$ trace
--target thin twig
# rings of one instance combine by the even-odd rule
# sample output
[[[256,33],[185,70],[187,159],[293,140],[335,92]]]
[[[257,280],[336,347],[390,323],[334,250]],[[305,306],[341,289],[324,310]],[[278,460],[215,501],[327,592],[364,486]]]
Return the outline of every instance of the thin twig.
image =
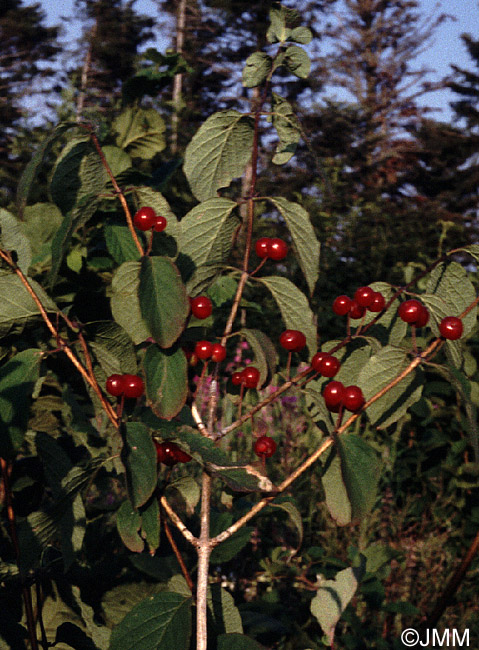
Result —
[[[162,521],[165,531],[166,535],[181,569],[183,575],[185,579],[192,594],[194,594],[194,584],[185,563],[176,543],[173,537],[166,518],[163,513],[163,507],[160,512],[164,515],[162,517]],[[160,503],[160,509],[161,507],[161,501]]]

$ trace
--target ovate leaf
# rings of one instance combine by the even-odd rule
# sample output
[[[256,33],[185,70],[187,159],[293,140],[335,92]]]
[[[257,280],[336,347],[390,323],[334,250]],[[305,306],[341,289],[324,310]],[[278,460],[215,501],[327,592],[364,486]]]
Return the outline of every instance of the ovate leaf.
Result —
[[[133,608],[113,631],[110,644],[110,650],[176,650],[188,648],[191,634],[191,613],[192,599],[173,592],[161,592],[146,599]]]
[[[334,580],[323,580],[316,595],[311,602],[311,611],[318,621],[323,631],[328,638],[329,644],[332,645],[334,640],[335,628],[345,610],[355,593],[358,585],[358,581],[352,568],[348,568],[337,573]]]
[[[19,277],[15,274],[0,275],[0,337],[15,333],[21,332],[25,324],[40,317],[40,312],[36,303],[27,291]],[[33,290],[47,312],[56,312],[57,308],[55,304],[44,291],[40,285],[33,280],[28,279],[28,283]]]
[[[301,48],[297,46],[291,46],[286,49],[283,63],[291,73],[300,78],[307,78],[310,72],[311,62],[307,53]]]
[[[332,518],[340,526],[350,523],[352,518],[352,509],[341,470],[341,459],[334,448],[330,454],[327,460],[324,473],[322,477],[322,483],[325,494],[326,505]]]
[[[139,301],[141,314],[155,340],[160,346],[165,348],[169,347],[177,340],[184,328],[189,311],[189,302],[185,287],[182,281],[178,270],[171,260],[165,257],[158,257],[144,257],[141,262],[139,282]]]
[[[184,171],[193,193],[200,202],[215,196],[218,189],[228,187],[233,179],[241,176],[251,157],[254,130],[252,118],[234,110],[229,110],[216,113],[209,117],[199,129],[187,147],[185,154]]]
[[[313,228],[308,213],[299,204],[288,201],[280,196],[270,199],[273,204],[278,210],[284,219],[289,230],[297,253],[299,263],[307,282],[311,294],[313,293],[319,274],[320,245]]]
[[[173,348],[165,351],[154,345],[150,345],[147,350],[143,360],[143,365],[146,381],[146,392],[147,400],[153,411],[158,417],[170,420],[178,414],[185,403],[187,395],[187,363],[185,354],[181,348]]]
[[[21,224],[11,213],[0,207],[0,245],[2,249],[10,251],[15,251],[17,258],[17,264],[24,274],[27,274],[32,258],[32,252],[29,240],[22,231]]]
[[[317,334],[312,311],[304,294],[289,280],[285,278],[277,276],[259,278],[258,280],[262,283],[269,289],[278,306],[287,329],[293,329],[302,331],[305,334],[310,355],[314,355],[317,349]]]
[[[262,85],[265,80],[272,69],[272,58],[264,52],[255,52],[247,58],[242,76],[243,80],[243,86],[250,88]]]
[[[117,146],[126,151],[132,159],[137,157],[149,160],[164,149],[166,145],[164,137],[165,125],[163,120],[159,114],[155,109],[145,109],[136,107],[127,107],[113,122],[112,127],[116,134],[116,142]]]
[[[117,270],[113,278],[112,284],[111,307],[112,313],[115,320],[128,334],[134,343],[137,345],[153,335],[142,317],[139,298],[140,270],[140,262],[130,261],[121,265]]]
[[[239,224],[239,219],[233,214],[233,210],[237,207],[237,203],[225,198],[213,198],[203,202],[191,210],[181,221],[182,232],[180,242],[180,251],[184,261],[183,265],[190,272],[204,265],[212,268],[219,263],[224,263],[228,257],[231,249],[233,234]]]
[[[254,356],[254,364],[260,372],[259,386],[263,386],[269,373],[271,377],[275,374],[278,358],[276,349],[269,337],[260,330],[243,328],[240,333],[246,340],[252,349]]]
[[[144,543],[139,534],[139,530],[141,525],[141,516],[139,512],[133,508],[128,499],[122,503],[116,515],[116,520],[118,532],[123,542],[127,548],[133,552],[140,553],[143,551]]]
[[[121,223],[114,222],[105,224],[104,229],[105,240],[108,251],[118,265],[128,261],[136,261],[140,259],[140,254],[128,227]]]

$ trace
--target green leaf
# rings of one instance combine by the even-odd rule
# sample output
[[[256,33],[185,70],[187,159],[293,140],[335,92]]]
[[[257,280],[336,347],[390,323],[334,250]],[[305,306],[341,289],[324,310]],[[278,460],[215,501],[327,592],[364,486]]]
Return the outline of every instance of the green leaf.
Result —
[[[308,383],[303,390],[305,394],[306,402],[306,407],[310,417],[316,426],[321,432],[323,436],[330,436],[335,428],[331,419],[331,414],[327,408],[321,393],[321,382],[314,380]]]
[[[269,337],[260,330],[243,328],[239,333],[244,337],[252,349],[254,356],[254,364],[260,372],[259,387],[264,384],[268,375],[272,376],[275,374],[278,360],[278,357],[276,349]]]
[[[145,582],[137,581],[117,585],[103,595],[102,602],[102,610],[105,616],[106,624],[111,628],[119,624],[132,609],[147,598],[165,590],[163,582]],[[159,563],[163,566],[167,563],[158,557],[152,557],[146,554],[130,555],[130,560],[135,568],[144,561]],[[158,575],[153,576],[158,581]],[[162,573],[160,577],[164,578]]]
[[[273,508],[278,508],[285,511],[298,532],[299,539],[298,548],[301,546],[303,538],[303,527],[301,515],[293,499],[289,497],[279,497],[269,504]]]
[[[116,142],[117,146],[125,150],[131,158],[139,157],[147,160],[151,159],[165,148],[166,144],[164,137],[165,125],[163,120],[155,109],[144,109],[137,107],[128,107],[113,121],[112,128],[116,133]]]
[[[251,535],[254,529],[253,527],[243,526],[238,531],[221,543],[213,548],[210,559],[212,564],[221,564],[232,560],[250,541]],[[229,527],[233,523],[233,519],[231,513],[218,513],[212,510],[211,517],[210,537],[215,537]]]
[[[35,302],[25,288],[20,278],[16,274],[0,275],[0,338],[12,334],[17,334],[22,331],[26,323],[40,318],[40,312]],[[47,312],[57,312],[58,310],[55,304],[44,291],[40,285],[33,280],[27,279],[30,286],[33,290]]]
[[[170,420],[178,414],[185,403],[188,389],[187,380],[187,363],[185,354],[181,348],[163,350],[155,345],[150,345],[147,350],[143,360],[143,368],[146,380],[146,393],[148,404],[159,418]]]
[[[241,617],[238,609],[235,605],[233,596],[227,590],[222,588],[217,584],[211,584],[208,593],[208,606],[211,614],[214,621],[217,632],[228,633],[237,633],[242,634],[243,630]]]
[[[155,551],[159,547],[160,541],[160,513],[157,499],[154,496],[141,510],[141,533],[148,544],[151,550]]]
[[[6,459],[13,458],[23,441],[28,426],[31,398],[35,384],[39,377],[41,358],[41,351],[36,349],[27,349],[17,354],[3,365],[0,369],[0,457]]]
[[[168,484],[167,489],[174,489],[178,491],[182,497],[188,509],[191,513],[199,502],[200,496],[200,489],[196,480],[193,477],[187,476],[176,480]]]
[[[145,425],[139,422],[127,422],[125,426],[124,448],[122,454],[122,459],[125,466],[127,477],[127,482],[131,503],[137,508],[146,503],[151,496],[156,486],[157,480],[156,453],[150,432]]]
[[[133,552],[140,553],[143,551],[144,543],[139,534],[139,532],[141,525],[141,515],[131,504],[128,499],[121,504],[116,514],[116,521],[118,532],[123,542],[127,548]]]
[[[255,52],[247,58],[242,76],[243,82],[243,86],[250,88],[262,85],[272,70],[272,66],[273,62],[271,57],[265,53],[261,52]]]
[[[139,281],[139,301],[142,318],[146,323],[156,342],[163,348],[168,348],[178,339],[185,326],[187,317],[190,309],[188,297],[178,269],[171,260],[165,257],[144,257],[141,261],[141,265]]]
[[[128,154],[120,148],[110,145],[102,146],[102,151],[104,155],[112,173],[115,177],[128,169],[132,166],[132,160]]]
[[[123,374],[125,373],[136,374],[137,367],[135,351],[130,338],[123,328],[113,321],[97,321],[86,324],[84,328],[90,347],[93,352],[105,375],[105,378],[113,374]]]
[[[314,290],[319,274],[320,243],[317,239],[308,214],[299,204],[287,201],[285,198],[275,197],[270,199],[271,203],[276,207],[284,219],[289,230],[297,253],[299,263],[307,282],[311,295],[313,294]]]
[[[367,414],[371,423],[378,427],[384,428],[397,421],[405,414],[409,407],[421,398],[423,382],[421,369],[417,368],[367,408]],[[388,346],[381,349],[378,353],[373,355],[361,369],[356,384],[362,389],[365,399],[368,400],[392,382],[409,364],[410,360],[406,351],[392,346]]]
[[[304,79],[309,76],[311,65],[310,59],[307,53],[301,48],[297,46],[290,46],[285,50],[283,63],[290,72],[296,76]]]
[[[22,231],[21,224],[11,213],[0,207],[0,244],[2,249],[10,251],[15,251],[17,258],[17,264],[24,274],[27,274],[32,258],[32,252],[30,244],[27,238]]]
[[[294,154],[301,136],[301,130],[297,119],[293,111],[291,104],[275,93],[273,93],[272,106],[273,115],[272,116],[272,122],[277,132],[279,138],[279,142],[272,160],[274,164],[282,165],[289,161]]]
[[[200,202],[213,197],[219,189],[228,187],[233,179],[242,176],[246,166],[250,160],[254,134],[253,121],[251,117],[242,114],[234,110],[227,110],[216,113],[209,117],[199,129],[187,147],[185,154],[184,171],[194,195]]]
[[[296,26],[299,20],[299,13],[295,10],[279,5],[278,7],[274,7],[269,11],[270,25],[267,31],[267,40],[271,43],[280,42],[282,43],[288,40],[293,30],[292,28]]]
[[[335,628],[345,610],[355,593],[358,585],[358,581],[352,568],[348,568],[337,573],[334,580],[326,580],[322,581],[317,593],[311,602],[311,611],[319,623],[323,631],[328,638],[329,644],[332,645],[334,640]]]
[[[182,233],[180,241],[180,253],[186,259],[184,263],[190,271],[205,265],[213,265],[225,262],[229,255],[231,248],[233,235],[239,224],[239,219],[232,213],[238,204],[226,198],[212,198],[201,203],[191,210],[181,221]]]
[[[273,296],[280,310],[282,317],[287,329],[293,329],[302,331],[306,337],[308,347],[310,355],[314,355],[317,349],[317,335],[316,328],[314,324],[314,317],[307,300],[303,293],[289,280],[285,278],[277,276],[258,278],[258,280],[266,286]]]
[[[331,516],[339,526],[344,526],[351,522],[352,518],[352,508],[341,470],[341,460],[334,448],[328,457],[325,466],[325,471],[322,477],[322,483],[325,494],[325,499],[327,507]]]
[[[309,44],[312,39],[312,33],[310,29],[304,26],[295,27],[291,32],[289,39],[294,42],[302,44]]]
[[[134,343],[138,344],[153,336],[141,315],[139,296],[140,272],[140,262],[130,261],[121,265],[114,274],[112,282],[111,309],[114,319],[128,334]]]
[[[351,505],[351,510],[352,517],[361,519],[370,512],[375,503],[377,495],[377,489],[380,473],[380,464],[377,452],[360,437],[354,434],[344,434],[338,437],[336,443],[341,463],[341,471]]]
[[[104,227],[104,235],[108,251],[118,265],[130,261],[136,261],[140,259],[140,254],[128,227],[119,223],[107,223]]]
[[[17,190],[17,207],[20,218],[27,203],[29,193],[32,186],[35,181],[44,160],[50,151],[54,143],[69,129],[74,127],[78,128],[77,122],[66,122],[56,126],[54,130],[44,141],[27,165],[20,179]]]
[[[26,206],[24,212],[24,220],[21,224],[22,231],[28,239],[30,244],[33,257],[30,265],[41,264],[47,261],[51,258],[51,243],[56,232],[60,226],[63,220],[61,212],[55,204],[51,203],[37,203],[30,206]]]
[[[191,613],[192,599],[172,592],[160,592],[159,594],[149,597],[133,608],[113,631],[110,644],[110,650],[178,650],[188,648],[191,634]]]
[[[245,635],[237,633],[226,633],[218,636],[217,643],[217,650],[261,650],[262,647],[253,639]]]

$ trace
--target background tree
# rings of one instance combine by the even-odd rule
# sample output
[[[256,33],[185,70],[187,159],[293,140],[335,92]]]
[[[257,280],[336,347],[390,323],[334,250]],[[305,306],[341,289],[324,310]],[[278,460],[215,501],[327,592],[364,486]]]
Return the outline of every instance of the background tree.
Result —
[[[39,3],[26,6],[22,0],[3,0],[0,6],[0,39],[1,43],[0,66],[0,202],[4,205],[8,203],[18,179],[19,170],[31,156],[32,147],[28,145],[28,138],[23,141],[23,150],[13,152],[13,141],[26,115],[24,100],[28,96],[32,102],[36,93],[52,91],[52,83],[46,83],[47,79],[55,78],[55,72],[52,66],[60,50],[58,42],[58,27],[48,27],[44,24],[45,16]]]

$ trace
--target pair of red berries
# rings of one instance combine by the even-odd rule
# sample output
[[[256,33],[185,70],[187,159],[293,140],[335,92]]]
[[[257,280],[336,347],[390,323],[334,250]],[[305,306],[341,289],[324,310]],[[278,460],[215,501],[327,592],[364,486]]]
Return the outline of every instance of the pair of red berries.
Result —
[[[416,327],[422,327],[426,326],[429,320],[429,312],[425,306],[419,301],[414,299],[410,299],[401,303],[398,309],[398,315],[403,321]]]
[[[288,245],[281,238],[272,238],[264,237],[257,240],[255,244],[255,251],[257,256],[262,259],[269,258],[275,261],[283,260],[288,255]]]
[[[241,385],[243,384],[246,388],[253,389],[257,387],[259,382],[260,376],[260,372],[256,367],[252,366],[246,366],[242,371],[233,373],[231,378],[233,385]]]
[[[297,352],[301,350],[305,347],[306,343],[306,338],[304,334],[300,331],[296,330],[286,330],[281,334],[279,339],[281,346],[285,349],[290,352]]]
[[[365,402],[364,396],[361,389],[357,386],[353,385],[345,387],[340,381],[332,381],[326,385],[323,391],[323,396],[328,410],[337,413],[340,409],[341,406],[354,413],[361,409]]]
[[[202,295],[194,298],[190,298],[190,303],[191,311],[194,316],[199,319],[206,319],[211,315],[212,311],[212,302],[208,296]]]
[[[264,459],[272,456],[275,452],[277,448],[276,442],[271,438],[267,436],[261,436],[257,438],[254,444],[254,452],[259,458]]]
[[[352,299],[346,295],[338,296],[333,303],[333,312],[338,315],[343,316],[348,314],[353,319],[358,319],[363,317],[368,309],[371,312],[378,313],[382,311],[385,305],[385,298],[380,292],[376,292],[370,286],[365,286],[357,289]]]
[[[205,361],[210,359],[214,362],[218,363],[223,361],[226,357],[226,348],[219,343],[212,343],[206,340],[202,340],[197,342],[195,348],[194,353],[198,359]]]
[[[321,374],[322,376],[330,378],[334,377],[338,372],[341,366],[340,362],[337,358],[330,354],[325,352],[317,352],[313,357],[311,361],[311,365],[312,369]]]
[[[167,227],[167,219],[163,216],[157,215],[154,209],[150,207],[142,207],[134,214],[133,222],[136,228],[142,231],[147,231],[152,229],[157,232],[162,232]]]
[[[171,467],[178,463],[185,463],[191,461],[191,456],[185,452],[175,443],[170,441],[166,441],[161,443],[154,439],[157,457],[157,463],[162,463],[170,467]]]
[[[142,396],[144,392],[144,382],[140,376],[129,374],[113,374],[108,377],[106,383],[106,389],[109,394],[115,397],[123,396],[127,398],[137,398]]]

